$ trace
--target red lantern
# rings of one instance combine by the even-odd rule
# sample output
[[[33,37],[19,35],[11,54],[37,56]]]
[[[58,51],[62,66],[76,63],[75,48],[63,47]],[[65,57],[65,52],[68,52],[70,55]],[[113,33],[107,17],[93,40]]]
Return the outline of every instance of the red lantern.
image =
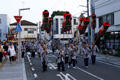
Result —
[[[49,18],[49,26],[46,30],[47,33],[50,33],[52,25],[52,18]]]
[[[110,25],[108,22],[104,22],[97,35],[98,38],[99,36],[99,38],[103,36],[109,27]]]
[[[96,14],[92,14],[91,17],[92,21],[91,22],[92,28],[95,29],[96,27]]]
[[[49,26],[49,14],[48,10],[44,10],[42,14],[43,14],[43,29],[45,29],[46,30]]]
[[[72,26],[71,20],[72,20],[71,14],[69,12],[65,12],[64,15],[64,20],[62,26],[63,24],[62,29],[64,32],[65,32],[70,30]]]
[[[90,21],[91,20],[87,17],[79,20],[81,20],[82,21],[79,21],[83,23],[80,23],[78,27],[77,28],[80,34],[84,34]]]

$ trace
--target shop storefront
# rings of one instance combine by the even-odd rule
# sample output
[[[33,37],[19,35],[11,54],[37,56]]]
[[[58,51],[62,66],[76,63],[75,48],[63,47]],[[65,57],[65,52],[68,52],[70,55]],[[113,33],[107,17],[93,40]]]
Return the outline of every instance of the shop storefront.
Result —
[[[105,34],[105,36],[100,38],[100,46],[106,48],[111,49],[115,48],[116,50],[119,46],[120,48],[120,32],[109,32]]]

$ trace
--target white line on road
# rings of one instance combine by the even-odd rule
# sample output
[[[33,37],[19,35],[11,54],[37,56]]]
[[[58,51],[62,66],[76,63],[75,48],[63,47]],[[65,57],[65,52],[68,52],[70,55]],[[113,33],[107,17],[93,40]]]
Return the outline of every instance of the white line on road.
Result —
[[[32,63],[29,64],[32,65]]]
[[[54,64],[49,63],[49,64],[53,69],[57,69],[58,68],[53,65]]]
[[[59,77],[63,80],[65,79],[60,75],[60,74],[57,74],[55,75]]]
[[[108,63],[96,60],[98,61],[96,62],[98,62],[109,65],[115,67],[120,68],[120,66],[115,65]]]
[[[29,62],[32,62],[30,61],[32,60],[28,59]]]
[[[72,76],[69,74],[68,73],[64,74],[61,72],[59,73],[61,74],[57,74],[55,75],[59,77],[63,80],[72,80],[70,79],[74,80],[78,80],[76,79]],[[63,77],[64,77],[64,78],[63,79]]]
[[[105,80],[93,74],[82,69],[78,67],[75,67],[78,69],[94,77],[100,80]]]
[[[49,63],[53,61],[49,60],[48,60]]]
[[[27,54],[28,61],[31,62],[30,58]]]
[[[33,72],[35,70],[32,66],[31,68]]]
[[[34,74],[34,77],[37,78],[37,74]]]

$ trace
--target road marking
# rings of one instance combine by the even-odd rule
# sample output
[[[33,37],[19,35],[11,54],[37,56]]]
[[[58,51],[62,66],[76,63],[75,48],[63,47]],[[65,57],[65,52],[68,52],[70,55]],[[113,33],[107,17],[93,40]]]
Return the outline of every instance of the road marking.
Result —
[[[34,74],[34,77],[37,78],[37,74]]]
[[[26,53],[29,55],[31,55],[31,53],[29,52]]]
[[[55,63],[49,63],[48,65],[50,69],[52,68],[54,70],[58,68],[56,67]],[[50,68],[50,67],[51,67],[51,68]]]
[[[78,67],[75,67],[78,69],[94,77],[100,80],[105,80],[93,74],[82,69]]]
[[[35,70],[32,66],[31,68],[33,72]]]
[[[54,55],[50,55],[47,57],[55,57],[56,59],[56,56]]]
[[[31,62],[31,61],[28,57],[28,61]]]
[[[60,74],[56,74],[56,76],[60,77],[62,80],[71,80],[72,79],[72,80],[78,80],[74,78],[73,76],[71,76],[70,74],[66,73],[66,75],[61,72],[60,72]],[[62,77],[62,76],[64,76]],[[63,77],[65,77],[63,78]],[[70,78],[72,78],[70,79]],[[65,78],[65,79],[64,78]]]
[[[32,63],[29,64],[32,65]]]
[[[97,62],[98,62],[109,65],[115,67],[120,68],[120,66],[115,65],[105,62],[97,60]]]
[[[29,56],[27,55],[28,60],[29,58]]]
[[[62,79],[60,80],[64,80],[64,79],[60,74],[56,74],[56,76],[60,77]]]
[[[27,54],[28,61],[31,62],[30,58]]]
[[[48,60],[48,63],[53,62],[50,60]]]

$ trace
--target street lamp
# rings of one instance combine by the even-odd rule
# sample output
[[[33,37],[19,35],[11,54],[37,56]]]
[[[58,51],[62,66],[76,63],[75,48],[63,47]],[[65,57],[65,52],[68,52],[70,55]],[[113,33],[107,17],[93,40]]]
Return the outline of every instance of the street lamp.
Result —
[[[88,7],[83,5],[82,5],[78,5],[82,7]]]
[[[20,57],[21,59],[20,55],[21,57],[21,32],[18,32],[18,62],[20,62]],[[21,15],[20,12],[24,10],[30,10],[30,8],[21,8],[23,9],[19,9],[19,17]],[[19,23],[21,27],[21,20]]]

